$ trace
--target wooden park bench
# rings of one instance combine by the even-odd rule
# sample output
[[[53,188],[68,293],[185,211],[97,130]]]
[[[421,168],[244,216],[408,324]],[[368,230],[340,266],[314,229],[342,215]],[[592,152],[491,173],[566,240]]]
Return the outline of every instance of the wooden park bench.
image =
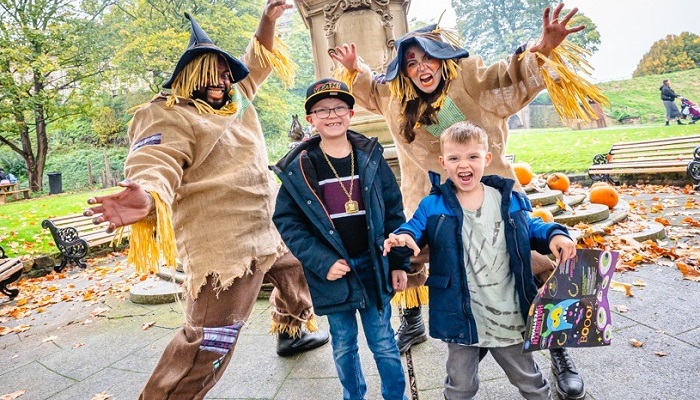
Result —
[[[86,256],[89,248],[105,244],[109,244],[115,246],[119,244],[119,238],[113,233],[106,233],[107,222],[97,225],[93,224],[93,216],[84,216],[81,214],[75,214],[66,216],[51,218],[42,221],[42,227],[50,230],[57,247],[63,256],[60,264],[54,267],[55,272],[61,272],[71,261],[82,268],[87,266],[85,262],[82,258]],[[130,235],[130,227],[126,226],[122,232],[121,239],[127,239]]]
[[[6,198],[10,197],[15,200],[19,200],[19,195],[22,194],[25,200],[30,198],[29,194],[30,188],[19,188],[19,183],[14,184],[2,184],[0,188],[0,204],[4,204],[6,202]]]
[[[11,289],[6,286],[16,281],[20,278],[23,271],[23,265],[19,258],[7,258],[5,254],[4,249],[0,246],[0,292],[8,296],[12,301],[19,293],[19,289]]]
[[[658,174],[663,173],[686,172],[693,181],[700,181],[700,135],[620,143],[614,144],[608,153],[594,155],[593,164],[588,170],[589,177],[595,181],[602,181],[606,180],[615,183],[610,175],[641,174]]]

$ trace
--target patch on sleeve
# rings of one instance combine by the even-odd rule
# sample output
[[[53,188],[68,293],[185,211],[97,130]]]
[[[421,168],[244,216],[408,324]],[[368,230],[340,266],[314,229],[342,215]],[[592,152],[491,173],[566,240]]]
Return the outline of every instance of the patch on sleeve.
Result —
[[[215,352],[221,354],[227,354],[236,341],[241,328],[242,328],[243,324],[242,322],[238,322],[233,325],[221,327],[203,328],[203,334],[204,336],[199,348],[202,350]]]
[[[162,143],[162,135],[161,133],[157,133],[142,139],[135,143],[134,144],[131,151],[134,151],[142,147],[150,145],[157,145]]]

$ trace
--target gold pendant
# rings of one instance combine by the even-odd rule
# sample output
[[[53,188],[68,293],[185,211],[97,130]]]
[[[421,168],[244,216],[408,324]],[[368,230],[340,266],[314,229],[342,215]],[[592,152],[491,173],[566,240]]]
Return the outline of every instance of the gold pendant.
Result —
[[[345,203],[345,209],[346,213],[351,214],[355,213],[359,211],[359,206],[357,202],[357,201],[350,200]]]

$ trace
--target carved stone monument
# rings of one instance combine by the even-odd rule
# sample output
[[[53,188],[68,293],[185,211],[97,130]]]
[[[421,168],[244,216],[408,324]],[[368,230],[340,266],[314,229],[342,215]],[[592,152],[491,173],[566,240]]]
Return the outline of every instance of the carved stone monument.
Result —
[[[310,30],[316,78],[320,79],[330,77],[337,65],[329,54],[335,51],[335,47],[347,43],[356,43],[359,57],[376,73],[383,73],[395,54],[394,40],[408,32],[406,15],[411,0],[295,0],[296,5],[306,25]],[[383,144],[390,144],[392,140],[383,118],[356,106],[356,113],[352,120],[352,128],[368,136],[377,136]],[[398,167],[393,165],[396,158],[394,146],[386,146],[385,155],[398,177]]]

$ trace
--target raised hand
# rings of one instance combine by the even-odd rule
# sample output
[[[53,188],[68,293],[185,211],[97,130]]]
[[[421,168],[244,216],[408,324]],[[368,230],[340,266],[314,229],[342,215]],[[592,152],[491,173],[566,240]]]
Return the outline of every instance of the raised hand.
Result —
[[[559,17],[564,4],[560,3],[554,10],[550,21],[550,7],[546,7],[543,13],[543,27],[542,34],[538,42],[529,50],[533,52],[539,52],[546,56],[550,55],[552,50],[559,46],[568,35],[586,29],[583,25],[567,29],[567,25],[573,17],[578,12],[578,8],[574,8],[560,20]]]
[[[118,183],[118,186],[125,188],[121,192],[105,196],[98,196],[88,199],[88,204],[96,206],[90,207],[83,212],[83,216],[94,216],[93,221],[94,224],[100,224],[106,221],[109,222],[106,232],[112,233],[116,228],[132,224],[146,217],[154,207],[154,201],[150,194],[143,190],[139,184],[129,180]]]
[[[293,7],[291,4],[286,4],[286,0],[268,0],[268,1],[263,11],[263,16],[267,17],[274,21],[276,21],[283,14],[285,10],[290,9]]]
[[[353,43],[348,44],[344,44],[341,46],[336,46],[335,52],[330,53],[331,58],[335,59],[343,65],[347,70],[352,71],[356,71],[360,69],[359,65],[359,61],[357,55],[356,45]]]

